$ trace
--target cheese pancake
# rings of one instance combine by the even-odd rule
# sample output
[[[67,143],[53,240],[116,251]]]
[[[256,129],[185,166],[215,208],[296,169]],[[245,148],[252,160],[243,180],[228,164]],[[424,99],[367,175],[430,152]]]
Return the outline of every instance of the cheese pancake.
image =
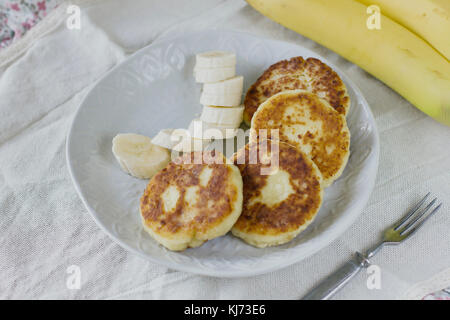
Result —
[[[189,247],[197,247],[206,241],[226,234],[237,220],[242,210],[242,179],[238,168],[230,163],[226,163],[226,159],[221,153],[214,151],[188,153],[173,161],[165,168],[151,179],[140,201],[140,210],[145,230],[158,242],[170,250],[183,250]],[[203,159],[202,164],[195,159]]]
[[[283,91],[300,89],[309,91],[328,101],[331,106],[341,114],[346,115],[350,106],[350,99],[345,85],[337,73],[327,65],[315,58],[309,58],[305,60],[301,57],[295,57],[288,60],[284,60],[276,63],[268,68],[249,89],[246,95],[244,103],[245,107],[244,116],[244,120],[249,126],[253,115],[256,111],[259,105],[275,94]]]
[[[320,208],[323,196],[322,179],[320,172],[315,164],[300,150],[286,143],[268,140],[267,148],[262,148],[260,144],[248,144],[237,152],[232,158],[233,162],[238,166],[242,176],[244,186],[243,191],[244,196],[242,213],[232,229],[232,234],[257,247],[263,247],[279,245],[290,241],[308,226],[313,220]],[[272,174],[268,176],[264,170],[272,167],[266,159],[272,159],[278,152],[278,169],[269,169]],[[252,155],[257,155],[257,161],[251,161]]]
[[[333,181],[341,175],[348,161],[350,142],[350,134],[345,117],[337,112],[324,100],[312,93],[300,90],[282,92],[275,95],[262,104],[252,118],[250,137],[251,141],[256,141],[258,135],[261,135],[260,129],[267,129],[267,138],[271,138],[271,129],[279,129],[279,139],[297,147],[305,153],[315,162],[322,174],[325,187],[331,185]]]

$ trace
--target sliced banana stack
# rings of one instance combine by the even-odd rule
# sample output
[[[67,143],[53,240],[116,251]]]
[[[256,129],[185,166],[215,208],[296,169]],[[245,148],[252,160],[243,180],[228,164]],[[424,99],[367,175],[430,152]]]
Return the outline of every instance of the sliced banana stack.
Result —
[[[148,137],[136,134],[118,134],[113,140],[112,151],[123,170],[133,176],[139,178],[148,179],[167,165],[171,157],[170,150],[181,152],[204,151],[212,140],[228,139],[235,137],[242,121],[244,108],[241,104],[243,89],[243,76],[235,76],[236,70],[236,54],[219,50],[196,54],[196,64],[194,70],[195,80],[204,84],[200,102],[203,106],[201,118],[192,120],[188,129],[162,129],[152,140]]]
[[[205,83],[203,86],[203,90],[200,99],[200,104],[205,105],[224,106],[231,107],[240,105],[242,96],[243,88],[243,76],[237,76],[232,78],[225,80],[213,83]]]
[[[235,128],[239,127],[243,119],[244,106],[235,107],[229,108],[231,107],[227,107],[204,105],[200,118],[200,120],[206,123],[216,123],[222,125],[230,125]]]
[[[143,179],[148,179],[166,166],[170,161],[170,154],[168,150],[152,143],[150,138],[143,135],[128,133],[126,134],[119,134],[113,138],[112,152],[123,170],[127,173],[135,177]]]
[[[203,82],[203,89],[200,99],[200,103],[204,106],[202,112],[200,119],[194,119],[189,127],[189,131],[195,138],[210,139],[226,139],[234,137],[242,121],[243,113],[243,107],[241,104],[243,89],[244,76],[235,76],[236,62],[236,54],[222,51],[211,51],[196,55],[196,65],[194,71],[197,82]],[[231,69],[227,77],[225,74],[225,69]],[[216,79],[214,82],[210,79]]]
[[[196,67],[201,68],[205,68],[230,67],[235,67],[236,63],[236,56],[234,53],[222,51],[211,51],[207,52],[196,54]]]
[[[196,82],[205,83],[210,83],[219,81],[227,79],[233,77],[235,74],[235,68],[234,66],[232,67],[208,68],[198,68],[194,69],[194,73],[196,81]]]
[[[194,75],[197,82],[204,83],[209,83],[216,82],[228,79],[234,77],[235,73],[236,60],[236,56],[234,53],[219,51],[211,51],[209,52],[201,53],[196,55],[196,64],[194,68]]]

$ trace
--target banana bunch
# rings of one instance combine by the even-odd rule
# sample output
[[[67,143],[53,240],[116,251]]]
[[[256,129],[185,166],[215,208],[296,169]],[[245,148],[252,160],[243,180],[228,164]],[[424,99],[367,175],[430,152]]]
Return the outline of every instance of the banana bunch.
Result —
[[[356,64],[382,81],[424,112],[441,122],[450,126],[450,0],[273,0],[246,0],[252,7],[273,20],[327,47]],[[381,8],[379,29],[368,28],[368,5],[377,5]]]
[[[448,60],[450,60],[450,0],[357,0],[367,6],[376,5],[380,8],[382,13],[408,29],[426,41],[439,52]]]

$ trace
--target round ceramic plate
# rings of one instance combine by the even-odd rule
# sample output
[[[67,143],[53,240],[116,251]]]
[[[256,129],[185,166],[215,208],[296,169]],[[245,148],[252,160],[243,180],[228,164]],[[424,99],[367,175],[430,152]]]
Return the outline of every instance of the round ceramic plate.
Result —
[[[243,33],[208,31],[160,41],[137,52],[102,78],[84,99],[75,117],[67,139],[67,162],[75,187],[86,207],[98,225],[121,246],[153,262],[165,265],[174,269],[218,277],[232,277],[251,276],[277,270],[302,260],[326,246],[344,232],[352,224],[362,211],[373,189],[378,166],[379,144],[374,118],[366,101],[357,87],[351,80],[331,63],[306,48],[289,43],[266,39]],[[134,178],[122,172],[111,151],[113,137],[119,133],[138,133],[152,137],[162,128],[186,128],[194,116],[199,114],[202,107],[199,103],[201,85],[194,82],[193,73],[196,53],[210,50],[223,50],[236,52],[237,58],[237,73],[245,78],[244,93],[248,88],[266,68],[275,62],[295,56],[316,57],[334,68],[346,83],[352,103],[347,119],[351,134],[351,155],[343,175],[330,187],[325,190],[324,203],[314,222],[304,232],[285,245],[261,249],[250,246],[229,234],[206,243],[200,247],[179,252],[171,252],[154,241],[142,228],[139,210],[139,201],[148,181]]]

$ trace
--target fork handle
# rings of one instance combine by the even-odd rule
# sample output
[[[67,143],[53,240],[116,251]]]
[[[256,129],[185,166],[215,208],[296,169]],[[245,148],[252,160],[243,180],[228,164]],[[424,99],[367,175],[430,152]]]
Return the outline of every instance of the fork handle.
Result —
[[[361,271],[361,269],[367,266],[369,262],[368,262],[367,258],[357,251],[352,260],[349,261],[329,276],[302,298],[304,300],[326,300],[330,298],[346,285],[351,279]]]

